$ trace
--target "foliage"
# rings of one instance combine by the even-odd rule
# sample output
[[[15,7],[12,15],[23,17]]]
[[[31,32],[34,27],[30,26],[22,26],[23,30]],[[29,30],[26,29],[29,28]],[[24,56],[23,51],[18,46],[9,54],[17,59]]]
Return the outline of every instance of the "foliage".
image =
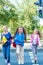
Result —
[[[12,4],[11,4],[9,0],[0,0],[0,26],[2,27],[4,25],[10,26],[8,27],[10,28],[12,33],[14,33],[15,32],[17,27],[19,26],[23,26],[26,30],[27,33],[32,33],[33,29],[36,28],[40,28],[38,23],[40,22],[38,20],[34,18],[37,14],[36,9],[38,8],[34,5],[34,1],[36,0],[30,0],[32,1],[28,0],[23,0],[22,3],[19,4],[17,8]]]

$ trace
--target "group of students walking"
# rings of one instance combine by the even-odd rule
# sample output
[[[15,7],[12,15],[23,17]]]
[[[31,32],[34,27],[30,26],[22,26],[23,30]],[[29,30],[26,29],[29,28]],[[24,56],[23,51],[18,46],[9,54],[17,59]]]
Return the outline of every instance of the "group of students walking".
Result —
[[[18,63],[19,64],[24,64],[24,44],[26,41],[26,34],[25,30],[22,26],[18,28],[17,29],[15,34],[13,35],[15,36],[11,36],[11,34],[8,30],[8,27],[7,26],[3,26],[3,30],[2,37],[3,38],[3,36],[7,38],[6,39],[5,43],[3,39],[2,41],[2,49],[5,62],[6,63],[8,64],[6,65],[11,65],[10,62],[10,52],[11,40],[11,39],[15,40],[13,42],[15,43],[12,43],[16,45],[16,52]],[[35,63],[37,60],[37,47],[40,46],[41,46],[40,39],[40,35],[38,30],[36,29],[34,29],[34,31],[31,35],[30,37],[32,48],[34,59]]]

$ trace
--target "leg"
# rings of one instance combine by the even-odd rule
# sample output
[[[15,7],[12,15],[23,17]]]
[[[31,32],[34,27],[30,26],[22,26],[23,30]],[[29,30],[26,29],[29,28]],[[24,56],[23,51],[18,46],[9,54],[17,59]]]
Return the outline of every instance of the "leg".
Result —
[[[37,56],[37,45],[33,46],[32,47],[33,53],[35,62],[36,64]]]
[[[32,49],[34,57],[37,57],[37,46],[34,46],[33,44]]]
[[[7,63],[10,63],[10,45],[8,45],[7,48]]]
[[[8,60],[7,59],[7,51],[6,47],[3,46],[2,48],[3,56],[4,54],[4,59]]]
[[[16,52],[17,56],[18,64],[20,64],[20,46],[18,45],[16,45]]]
[[[35,64],[37,60],[37,46],[35,46]]]
[[[20,52],[20,54],[21,64],[24,64],[24,47],[21,47]]]
[[[37,58],[37,46],[35,46],[35,52]]]

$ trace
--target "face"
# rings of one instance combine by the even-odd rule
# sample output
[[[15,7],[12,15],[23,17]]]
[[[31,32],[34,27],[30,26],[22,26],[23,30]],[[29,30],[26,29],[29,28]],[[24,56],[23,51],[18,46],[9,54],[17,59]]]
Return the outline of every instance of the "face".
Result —
[[[34,33],[37,34],[38,32],[38,30],[36,29],[34,29]]]
[[[4,32],[7,32],[8,30],[7,26],[4,26],[3,28]]]
[[[19,33],[23,33],[23,28],[19,28],[18,31]]]

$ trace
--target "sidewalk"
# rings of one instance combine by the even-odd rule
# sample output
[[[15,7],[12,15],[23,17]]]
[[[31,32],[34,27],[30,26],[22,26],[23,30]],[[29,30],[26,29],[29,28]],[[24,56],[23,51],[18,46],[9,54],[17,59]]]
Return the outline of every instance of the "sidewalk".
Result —
[[[25,43],[24,46],[25,49],[30,49],[31,48],[31,44],[29,43]],[[0,44],[0,49],[2,49],[2,44]],[[11,45],[11,49],[14,49],[13,45]]]
[[[32,51],[30,51],[31,49],[28,49],[28,44],[25,44],[27,46],[27,49],[26,49],[26,47],[24,46],[25,47],[25,51],[24,51],[24,64],[23,65],[43,65],[43,58],[42,57],[43,57],[43,50],[40,50],[40,52],[38,52],[37,56],[38,60],[36,64],[34,62],[33,52]],[[17,62],[16,52],[15,49],[13,47],[11,47],[11,53],[10,54],[11,55],[11,58],[10,59],[11,59],[11,65],[18,65],[18,62]],[[4,62],[3,53],[2,52],[0,52],[0,65],[8,65]],[[27,50],[29,50],[27,51]],[[13,48],[13,49],[12,49]]]
[[[31,49],[31,43],[25,43],[24,45],[24,49]],[[12,46],[14,45],[11,45],[11,49],[16,49]],[[0,44],[0,49],[2,49],[2,44]],[[43,49],[43,45],[42,47],[39,48],[38,46],[38,49]]]

